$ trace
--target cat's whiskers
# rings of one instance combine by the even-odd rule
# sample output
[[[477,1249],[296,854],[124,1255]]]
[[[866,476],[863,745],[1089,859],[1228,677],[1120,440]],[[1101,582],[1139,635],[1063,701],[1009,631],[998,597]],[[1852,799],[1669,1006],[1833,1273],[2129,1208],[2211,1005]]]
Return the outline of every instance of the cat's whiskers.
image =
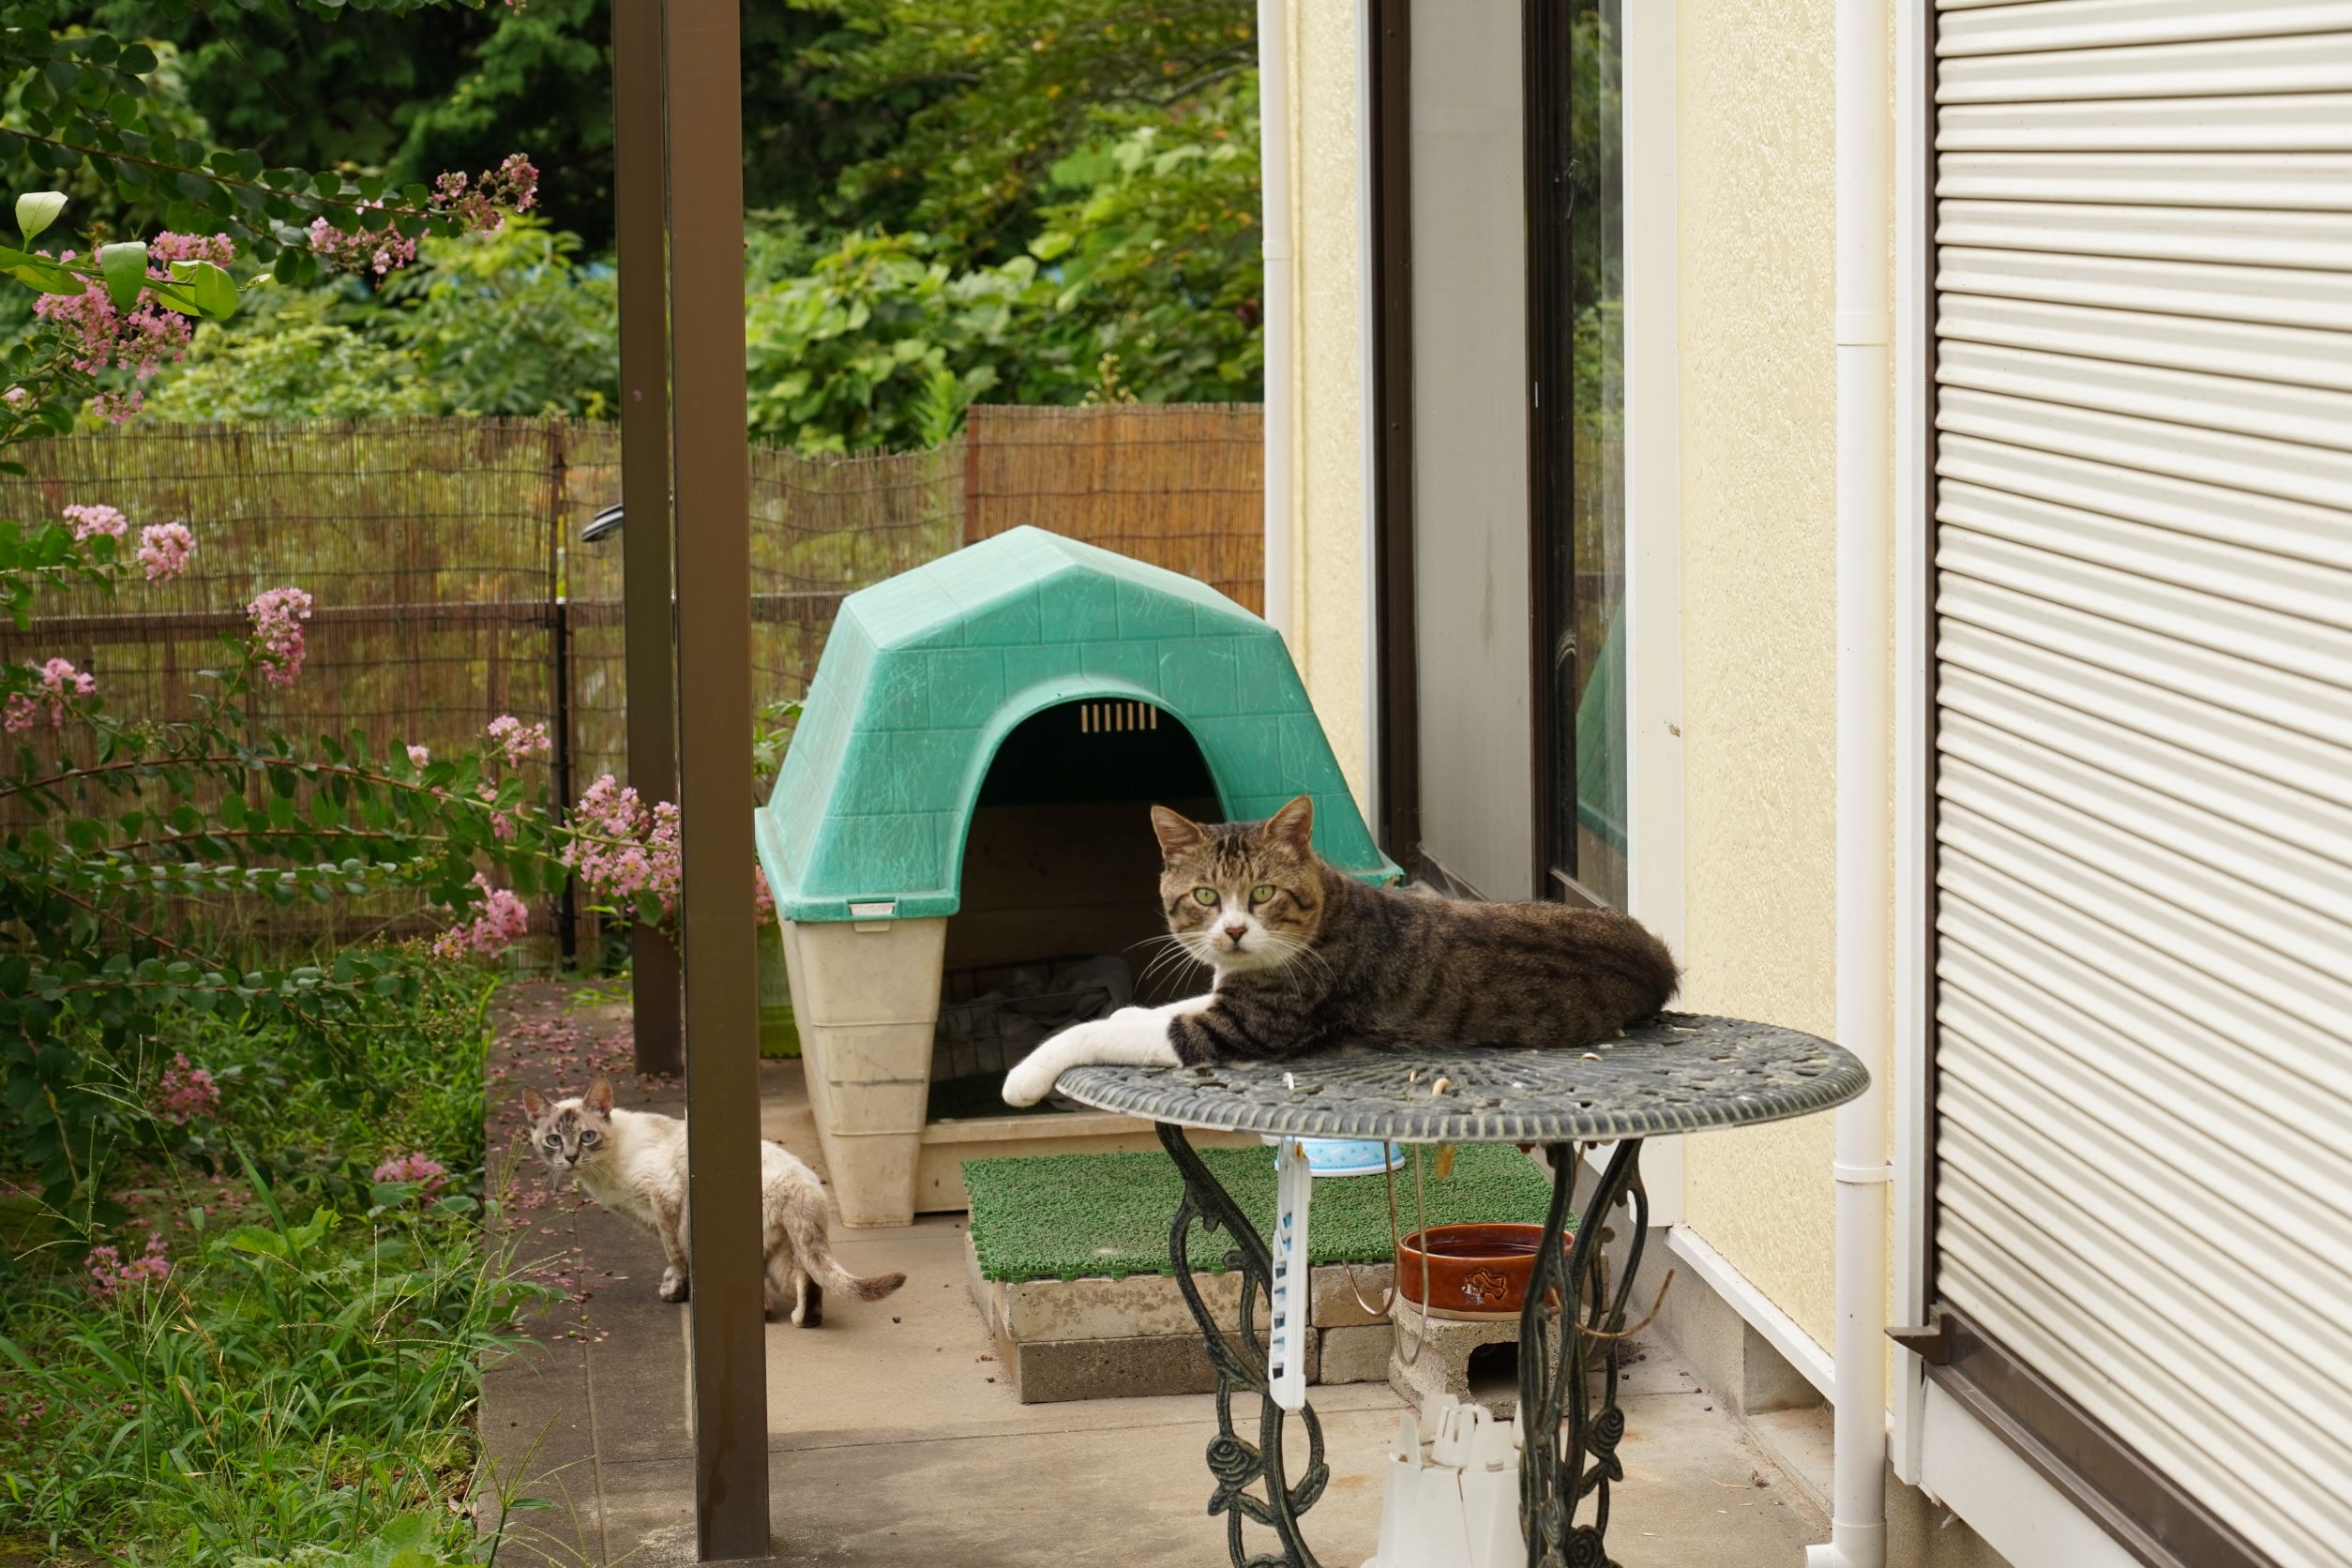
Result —
[[[1273,969],[1299,1002],[1307,1002],[1307,993],[1301,986],[1301,978],[1315,978],[1298,959],[1311,959],[1324,970],[1319,978],[1329,984],[1329,966],[1304,941],[1281,931],[1267,931],[1262,948],[1271,964],[1260,964],[1260,969]]]
[[[1304,962],[1316,966],[1318,979],[1327,985],[1333,983],[1334,975],[1329,961],[1307,940],[1284,932],[1266,930],[1263,935],[1260,948],[1274,962],[1269,966],[1289,971]],[[1294,990],[1297,976],[1292,976]]]
[[[1184,964],[1200,965],[1204,962],[1190,947],[1184,939],[1172,934],[1164,934],[1135,944],[1138,946],[1156,945],[1159,950],[1149,961],[1138,979],[1136,988],[1139,992],[1147,988],[1156,977],[1165,972],[1171,973],[1180,972]]]

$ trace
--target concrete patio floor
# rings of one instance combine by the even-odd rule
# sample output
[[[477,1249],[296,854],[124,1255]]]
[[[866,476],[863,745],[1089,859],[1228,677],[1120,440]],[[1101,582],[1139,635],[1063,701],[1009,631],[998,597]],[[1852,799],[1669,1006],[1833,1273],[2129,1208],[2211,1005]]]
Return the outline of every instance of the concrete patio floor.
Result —
[[[838,1568],[1021,1568],[1087,1564],[1161,1568],[1225,1562],[1224,1522],[1204,1513],[1212,1485],[1202,1456],[1215,1422],[1207,1395],[1024,1406],[1005,1380],[966,1288],[962,1216],[940,1216],[891,1230],[834,1230],[836,1252],[853,1272],[905,1271],[909,1284],[881,1304],[829,1298],[822,1329],[768,1328],[768,1391],[775,1563]],[[540,1505],[512,1514],[501,1560],[652,1567],[693,1561],[691,1442],[686,1397],[687,1308],[656,1300],[659,1251],[650,1236],[549,1184],[543,1166],[527,1161],[508,1187],[520,1256],[571,1296],[534,1316],[531,1348],[488,1373],[481,1416],[490,1480],[497,1489]],[[1645,1346],[1624,1387],[1626,1483],[1616,1490],[1609,1545],[1624,1568],[1794,1568],[1805,1542],[1826,1538],[1824,1520],[1662,1346]],[[517,1086],[575,1093],[590,1074],[626,1063],[626,1008],[550,984],[511,989],[492,1072],[492,1158],[520,1128]],[[1383,1457],[1403,1404],[1380,1383],[1314,1390],[1333,1480],[1304,1523],[1324,1568],[1358,1568],[1376,1547]],[[797,1062],[762,1064],[762,1130],[822,1169]],[[677,1112],[678,1087],[613,1072],[620,1104]]]

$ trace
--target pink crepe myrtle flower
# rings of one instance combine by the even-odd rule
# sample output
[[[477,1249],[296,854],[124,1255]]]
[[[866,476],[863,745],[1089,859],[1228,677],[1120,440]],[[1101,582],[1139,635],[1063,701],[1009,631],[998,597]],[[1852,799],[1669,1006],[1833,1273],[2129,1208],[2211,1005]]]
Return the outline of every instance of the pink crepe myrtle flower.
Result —
[[[510,841],[515,837],[525,810],[520,805],[508,811],[498,810],[499,791],[495,785],[485,782],[476,786],[475,796],[490,808],[490,824],[494,837],[502,841]]]
[[[609,773],[598,777],[573,808],[575,836],[560,857],[596,900],[624,909],[632,908],[642,895],[652,895],[666,917],[675,899],[679,877],[677,807],[665,801],[647,807],[633,788],[622,786]]]
[[[430,762],[430,750],[425,745],[412,744],[406,746],[406,754],[412,765],[421,769]]]
[[[102,505],[72,505],[63,508],[61,516],[73,526],[74,538],[79,542],[98,535],[120,538],[127,532],[128,520],[117,507]]]
[[[185,234],[165,231],[157,234],[146,243],[152,273],[168,278],[168,264],[176,261],[204,261],[225,267],[234,259],[234,242],[224,232],[209,235]]]
[[[85,1259],[90,1295],[102,1303],[116,1301],[167,1280],[172,1269],[162,1236],[151,1233],[142,1253],[126,1261],[116,1246],[104,1244],[93,1248]]]
[[[296,587],[283,586],[264,591],[248,605],[264,679],[276,686],[291,686],[298,675],[306,654],[305,631],[302,623],[310,617],[313,600],[309,594]]]
[[[519,765],[531,756],[549,756],[553,746],[545,723],[535,723],[526,726],[513,715],[502,715],[490,721],[486,731],[489,738],[503,753],[509,765]]]
[[[0,731],[13,733],[32,729],[45,717],[52,728],[61,727],[71,699],[94,694],[96,682],[88,673],[77,671],[68,659],[53,657],[41,664],[25,666],[36,673],[40,689],[10,695],[0,712]]]
[[[438,1194],[447,1174],[446,1167],[420,1152],[413,1152],[404,1155],[387,1156],[373,1171],[372,1179],[378,1183],[413,1183],[421,1184],[420,1196],[429,1200]]]
[[[165,364],[185,358],[194,325],[189,319],[163,307],[150,289],[143,289],[128,311],[116,307],[103,280],[90,279],[79,294],[43,294],[34,302],[35,315],[59,327],[75,345],[74,367],[87,374],[123,369],[144,382]],[[200,260],[225,266],[234,258],[234,244],[226,234],[192,235],[162,231],[147,241],[149,283],[172,282],[171,263]],[[91,406],[103,416],[119,423],[144,402],[143,393],[103,393]],[[71,262],[76,253],[67,250],[62,259]]]
[[[144,389],[134,388],[127,391],[106,390],[94,397],[87,407],[92,415],[106,423],[118,426],[128,422],[143,409],[145,395]]]
[[[409,264],[416,255],[416,241],[392,228],[340,230],[323,217],[313,220],[309,229],[309,249],[330,266],[352,272],[368,271],[380,278]],[[382,200],[359,204],[364,208],[382,208]]]
[[[432,216],[453,220],[463,234],[495,234],[503,228],[506,213],[528,211],[535,204],[538,172],[524,154],[511,154],[497,168],[474,177],[456,171],[438,175],[425,205]],[[414,262],[418,249],[415,238],[401,234],[395,225],[340,229],[324,218],[315,219],[309,229],[309,249],[328,265],[348,271],[367,271],[381,278]],[[381,210],[384,203],[380,199],[357,204],[357,210]]]
[[[182,1126],[196,1116],[212,1116],[219,1108],[219,1094],[217,1083],[205,1068],[192,1066],[184,1053],[174,1053],[173,1062],[160,1076],[149,1108],[158,1118]]]
[[[181,575],[187,570],[195,547],[194,536],[184,522],[173,521],[143,527],[140,536],[141,542],[136,555],[149,581],[168,581]]]
[[[28,389],[20,384],[10,386],[4,392],[0,392],[0,400],[12,408],[23,403],[30,396]]]
[[[673,912],[680,882],[679,812],[675,803],[656,802],[648,807],[633,788],[623,786],[610,774],[599,776],[572,809],[570,840],[557,858],[579,878],[584,889],[596,902],[632,912],[643,896],[651,895],[665,920]],[[753,867],[753,904],[756,923],[765,924],[775,917],[775,902],[762,868]]]
[[[185,358],[191,333],[189,319],[162,308],[143,292],[128,312],[116,309],[102,283],[92,279],[81,295],[42,294],[34,301],[35,315],[59,328],[72,346],[73,368],[90,375],[113,369],[128,370],[143,382],[166,365]]]
[[[448,959],[472,956],[494,957],[528,932],[529,912],[526,904],[511,890],[492,888],[479,872],[473,880],[485,897],[480,914],[444,932],[432,944],[433,954]]]

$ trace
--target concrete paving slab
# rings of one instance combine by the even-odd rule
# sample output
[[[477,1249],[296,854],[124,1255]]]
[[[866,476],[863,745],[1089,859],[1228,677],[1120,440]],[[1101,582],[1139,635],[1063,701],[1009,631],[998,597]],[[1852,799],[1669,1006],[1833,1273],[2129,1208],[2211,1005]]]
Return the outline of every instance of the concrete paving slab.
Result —
[[[1805,1545],[1828,1538],[1827,1521],[1792,1490],[1722,1410],[1708,1410],[1703,1395],[1658,1395],[1621,1399],[1628,1418],[1628,1433],[1619,1451],[1628,1479],[1614,1490],[1609,1552],[1625,1568],[1800,1568]]]
[[[1110,1441],[1099,1431],[1082,1430],[804,1450],[780,1457],[775,1474],[776,1563],[795,1568],[1059,1568],[1073,1563],[1122,1568],[1197,1568],[1224,1560],[1224,1522],[1205,1513],[1214,1484],[1202,1460],[1207,1432],[1186,1424],[1129,1428]],[[1324,1421],[1333,1480],[1306,1518],[1310,1544],[1329,1568],[1354,1568],[1376,1546],[1380,1500],[1380,1466],[1395,1417],[1383,1411],[1336,1411]],[[684,1470],[674,1465],[614,1468],[612,1528],[647,1541],[636,1563],[656,1568],[691,1561],[690,1515],[680,1509],[675,1490]],[[1252,1528],[1252,1540],[1265,1545],[1273,1536]]]

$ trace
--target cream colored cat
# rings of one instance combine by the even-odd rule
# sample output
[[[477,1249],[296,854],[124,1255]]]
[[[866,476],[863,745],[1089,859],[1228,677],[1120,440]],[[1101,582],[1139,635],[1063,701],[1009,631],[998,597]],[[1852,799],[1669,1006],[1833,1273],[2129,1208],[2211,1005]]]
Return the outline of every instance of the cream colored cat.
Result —
[[[558,1176],[569,1176],[595,1201],[653,1231],[669,1262],[657,1290],[662,1301],[684,1302],[689,1293],[686,1122],[665,1115],[614,1108],[611,1082],[598,1078],[583,1095],[550,1102],[529,1086],[522,1093],[535,1147]],[[905,1282],[902,1273],[863,1278],[850,1274],[833,1258],[826,1238],[826,1196],[814,1171],[776,1142],[761,1142],[761,1167],[765,1311],[771,1316],[787,1311],[795,1326],[815,1327],[822,1321],[822,1288],[828,1287],[871,1302],[888,1296]]]

